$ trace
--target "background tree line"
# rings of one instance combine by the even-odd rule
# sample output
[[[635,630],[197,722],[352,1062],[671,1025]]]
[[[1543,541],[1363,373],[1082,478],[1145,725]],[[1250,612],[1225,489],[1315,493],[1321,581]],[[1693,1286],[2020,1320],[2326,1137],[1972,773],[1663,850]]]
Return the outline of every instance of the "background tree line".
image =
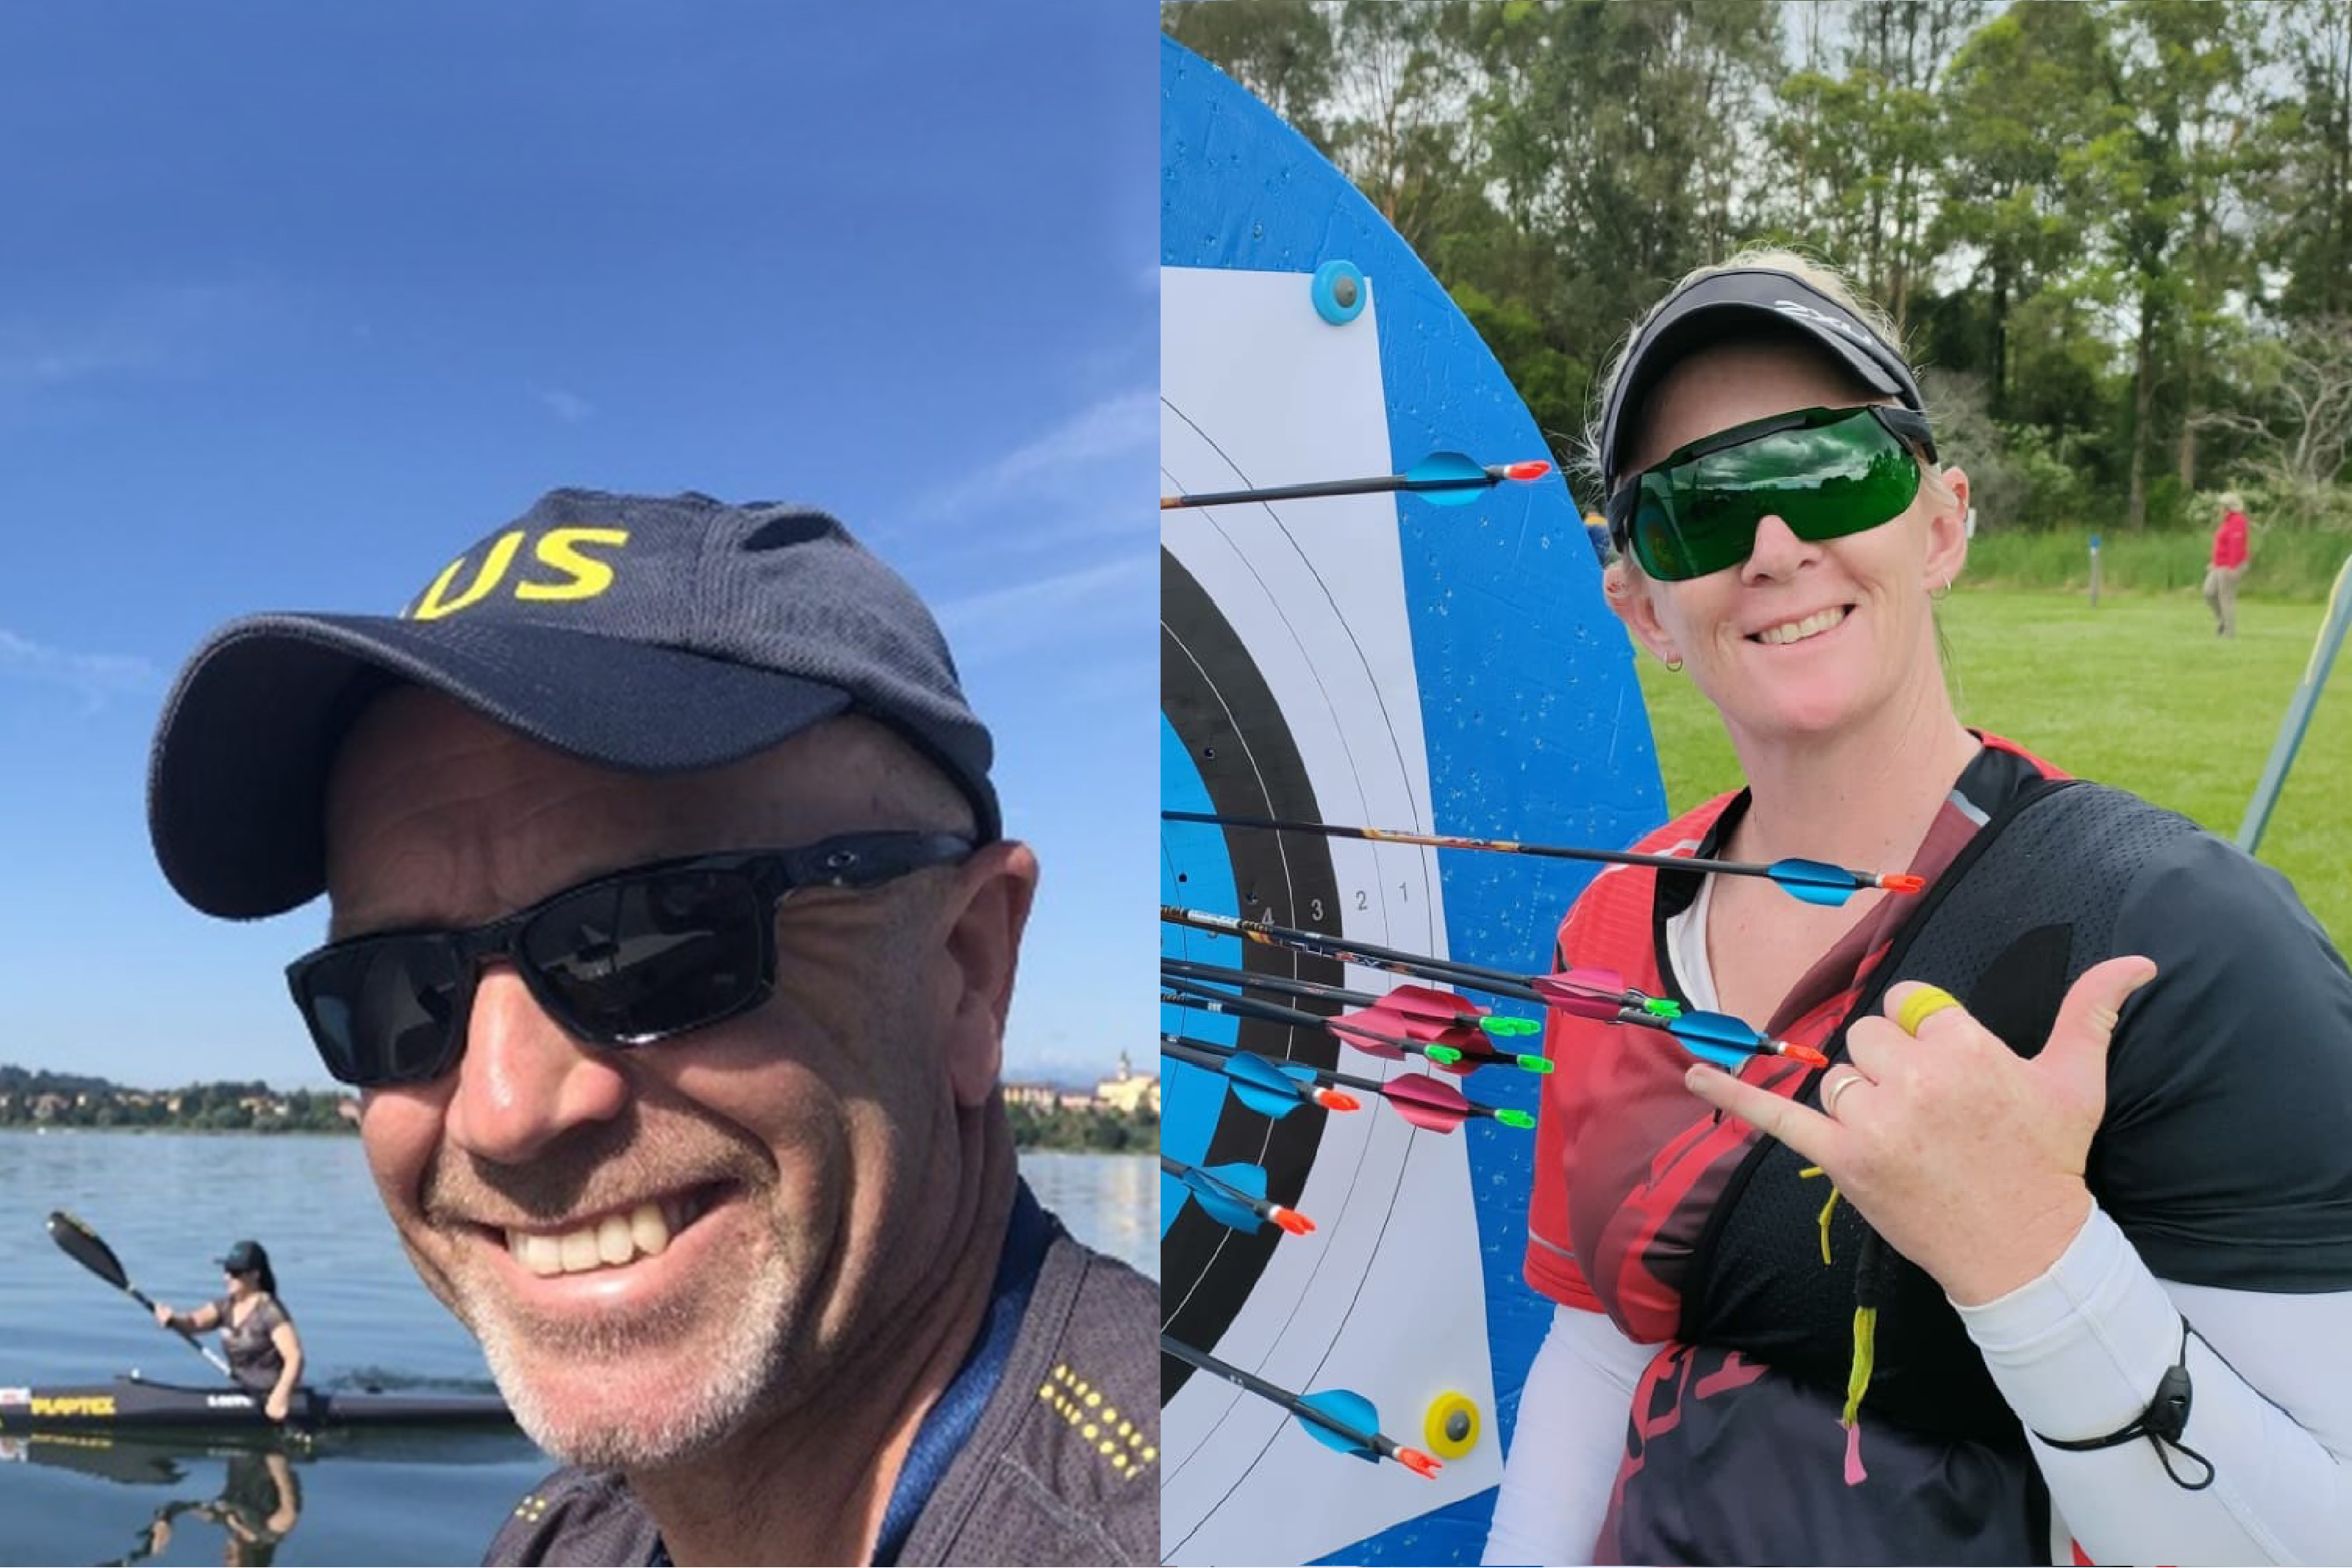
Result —
[[[1159,1117],[1148,1109],[1127,1113],[1110,1106],[1042,1106],[1024,1102],[1007,1102],[1006,1109],[1016,1148],[1073,1152],[1150,1153],[1160,1148]]]
[[[1822,5],[1712,0],[1166,0],[1163,28],[1251,89],[1334,161],[1430,266],[1502,362],[1566,467],[1576,458],[1594,389],[1636,316],[1681,275],[1752,241],[1793,245],[1839,267],[1895,317],[1926,378],[1942,445],[1971,473],[1981,528],[2210,527],[2220,489],[2246,491],[2259,528],[2352,529],[2352,492],[2342,485],[2352,431],[2352,0],[1854,0]],[[1580,503],[1594,502],[1588,478],[1570,468]]]
[[[276,1091],[262,1082],[218,1082],[164,1091],[132,1090],[101,1078],[0,1065],[0,1128],[39,1126],[229,1131],[352,1133],[357,1125],[338,1110],[350,1095],[332,1092]]]

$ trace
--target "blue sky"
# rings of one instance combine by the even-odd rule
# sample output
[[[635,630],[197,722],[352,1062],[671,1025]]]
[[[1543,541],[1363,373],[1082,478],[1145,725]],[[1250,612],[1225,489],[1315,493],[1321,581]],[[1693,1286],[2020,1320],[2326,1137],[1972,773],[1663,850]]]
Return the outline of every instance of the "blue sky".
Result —
[[[836,510],[939,608],[976,706],[996,729],[1008,830],[1036,845],[1046,870],[1007,1048],[1009,1073],[1094,1072],[1141,1038],[1156,938],[1137,891],[1155,881],[1156,721],[1157,18],[1150,5],[1087,0],[866,5],[404,1],[396,5],[15,5],[0,11],[0,1061],[162,1085],[223,1077],[324,1084],[281,983],[282,963],[320,938],[324,904],[250,926],[211,921],[179,904],[153,865],[144,825],[145,757],[158,707],[183,658],[219,622],[260,609],[395,612],[458,552],[558,485],[817,501]]]

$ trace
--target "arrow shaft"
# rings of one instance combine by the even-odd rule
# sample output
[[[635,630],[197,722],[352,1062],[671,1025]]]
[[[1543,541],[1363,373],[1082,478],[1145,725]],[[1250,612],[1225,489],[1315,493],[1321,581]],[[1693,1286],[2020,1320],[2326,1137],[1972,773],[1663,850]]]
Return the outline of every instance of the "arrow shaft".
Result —
[[[1405,474],[1166,497],[1160,498],[1161,510],[1169,510],[1366,494],[1483,488],[1497,483],[1496,477],[1482,475],[1417,479]]]
[[[1309,1071],[1317,1082],[1331,1086],[1359,1090],[1386,1096],[1387,1085],[1384,1082],[1300,1062],[1286,1062],[1279,1065]],[[1227,1060],[1238,1052],[1238,1048],[1215,1045],[1187,1037],[1162,1035],[1163,1043],[1172,1040],[1188,1051]]]
[[[1347,1041],[1352,1038],[1370,1040],[1411,1053],[1426,1055],[1427,1047],[1424,1043],[1326,1018],[1304,1010],[1223,993],[1205,983],[1175,977],[1162,977],[1162,986],[1181,994],[1161,996],[1164,1003],[1279,1024],[1317,1029]]]
[[[1228,1202],[1242,1207],[1261,1220],[1273,1221],[1277,1206],[1269,1198],[1258,1197],[1238,1187],[1205,1168],[1177,1159],[1163,1153],[1160,1157],[1163,1173],[1171,1176],[1192,1190],[1197,1197],[1205,1190]]]
[[[1331,935],[1176,906],[1161,905],[1163,922],[1246,937],[1372,968],[1435,979],[1446,984],[1468,987],[1520,1000],[1543,1001],[1527,977],[1488,967],[1419,955]]]
[[[1175,1339],[1163,1330],[1160,1339],[1162,1352],[1276,1405],[1295,1417],[1324,1428],[1372,1453],[1385,1453],[1381,1435],[1362,1431],[1307,1403],[1300,1396]]]
[[[1359,1006],[1376,1005],[1381,998],[1370,994],[1336,986],[1286,977],[1259,975],[1241,968],[1165,957],[1160,961],[1163,977],[1172,976],[1192,980],[1206,981],[1247,989],[1260,989],[1299,998],[1328,1000]],[[1465,1015],[1454,1021],[1475,1024],[1475,1015]]]
[[[1242,815],[1164,810],[1162,820],[1328,837],[1675,870],[1760,877],[1782,883],[1794,879],[1780,866],[1710,858],[1532,843]],[[1817,885],[1823,873],[1846,879],[1851,888],[1875,887],[1889,881],[1880,873],[1845,871],[1835,867],[1809,867],[1805,880]]]
[[[1160,1035],[1161,1054],[1211,1071],[1224,1073],[1236,1051],[1236,1048],[1220,1047],[1178,1035]],[[1312,1104],[1312,1092],[1305,1083],[1285,1077],[1286,1091],[1305,1104]]]

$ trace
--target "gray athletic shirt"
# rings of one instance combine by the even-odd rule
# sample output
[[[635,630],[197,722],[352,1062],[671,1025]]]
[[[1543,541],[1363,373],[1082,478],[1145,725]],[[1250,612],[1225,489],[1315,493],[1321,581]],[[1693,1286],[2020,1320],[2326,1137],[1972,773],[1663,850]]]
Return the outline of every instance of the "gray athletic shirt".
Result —
[[[232,1298],[225,1296],[211,1303],[218,1314],[224,1351],[236,1381],[247,1389],[266,1396],[275,1386],[284,1369],[284,1358],[271,1338],[277,1327],[292,1321],[274,1297],[264,1296],[240,1324],[236,1322],[231,1311]]]

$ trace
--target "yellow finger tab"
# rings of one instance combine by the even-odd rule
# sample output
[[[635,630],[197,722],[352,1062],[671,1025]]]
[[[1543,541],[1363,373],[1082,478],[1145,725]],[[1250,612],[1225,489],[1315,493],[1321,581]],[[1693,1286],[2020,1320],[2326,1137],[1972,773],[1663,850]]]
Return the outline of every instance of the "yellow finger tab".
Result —
[[[1938,1011],[1961,1006],[1956,998],[1940,988],[1926,984],[1907,995],[1895,1018],[1899,1029],[1916,1038],[1919,1027],[1926,1019]]]
[[[1468,1454],[1477,1444],[1481,1427],[1478,1406],[1468,1396],[1450,1389],[1433,1401],[1425,1413],[1423,1433],[1426,1449],[1443,1459],[1456,1460]]]

